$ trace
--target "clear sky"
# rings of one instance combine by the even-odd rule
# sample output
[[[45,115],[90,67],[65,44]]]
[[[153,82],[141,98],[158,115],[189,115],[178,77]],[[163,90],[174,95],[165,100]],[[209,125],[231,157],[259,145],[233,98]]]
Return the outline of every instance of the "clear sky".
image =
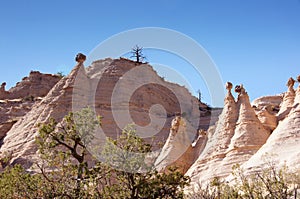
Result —
[[[300,74],[300,0],[294,0],[159,0],[144,1],[140,0],[125,1],[59,0],[46,1],[36,0],[2,0],[0,8],[0,52],[1,66],[0,82],[7,82],[7,88],[13,86],[32,70],[37,70],[47,73],[55,73],[61,71],[67,74],[75,65],[74,57],[79,51],[87,54],[100,43],[111,36],[120,32],[135,28],[150,27],[159,27],[172,29],[188,35],[204,47],[216,64],[224,82],[231,81],[235,84],[243,83],[252,99],[264,95],[271,95],[286,91],[286,81],[291,76],[295,77]],[[166,55],[166,57],[145,51],[149,62],[156,62],[167,65],[181,65]],[[194,82],[191,87],[195,90],[204,88],[200,79],[198,84]],[[209,103],[209,95],[203,90],[203,99]]]

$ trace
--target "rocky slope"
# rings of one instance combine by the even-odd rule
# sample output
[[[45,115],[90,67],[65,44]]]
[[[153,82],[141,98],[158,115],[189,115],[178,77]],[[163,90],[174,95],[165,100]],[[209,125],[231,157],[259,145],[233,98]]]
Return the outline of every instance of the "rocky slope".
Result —
[[[75,79],[74,77],[78,71],[79,67],[76,67],[69,76],[62,79],[56,84],[42,100],[34,104],[29,112],[14,124],[3,139],[0,150],[0,155],[10,154],[12,158],[10,163],[13,164],[19,163],[28,168],[31,166],[37,155],[35,155],[37,150],[34,139],[37,133],[38,124],[46,122],[50,117],[55,118],[59,121],[67,112],[71,110],[72,95],[72,86]]]
[[[300,169],[299,164],[300,166],[300,85],[295,92],[293,88],[294,84],[294,80],[291,82],[291,78],[288,85],[288,91],[285,93],[278,116],[279,123],[277,127],[273,132],[269,139],[267,140],[266,144],[261,147],[259,151],[246,162],[243,166],[246,169],[254,170],[263,167],[266,162],[271,159],[279,166],[287,165],[291,170]],[[282,120],[282,113],[285,113],[286,116]],[[300,80],[299,76],[298,79]]]
[[[294,104],[295,97],[296,93],[295,95],[294,85],[295,81],[293,78],[290,78],[287,83],[288,89],[288,90],[284,95],[282,103],[279,111],[277,115],[279,121],[283,120],[289,113],[291,110]]]
[[[237,86],[236,90],[239,94],[236,102],[230,92],[231,84],[227,83],[228,92],[224,104],[224,108],[215,127],[208,130],[208,140],[205,148],[197,160],[186,173],[191,177],[192,185],[194,188],[203,183],[207,183],[215,177],[225,178],[230,175],[233,165],[238,163],[248,172],[259,170],[266,165],[266,160],[271,160],[275,162],[278,167],[285,165],[292,171],[300,170],[300,147],[300,86],[298,86],[296,93],[293,88],[295,81],[290,78],[287,85],[289,90],[283,95],[271,96],[262,97],[253,101],[252,106],[250,105],[249,98],[247,94],[242,86]]]
[[[61,78],[61,77],[57,75],[45,74],[35,71],[31,71],[28,77],[24,77],[22,81],[15,86],[7,91],[5,89],[6,82],[2,83],[0,91],[0,140],[2,143],[2,140],[6,134],[16,122],[29,112],[34,104],[39,102]]]
[[[37,124],[46,122],[50,118],[54,118],[59,122],[70,111],[74,111],[79,110],[84,107],[89,106],[95,110],[97,114],[102,115],[102,129],[106,136],[115,137],[119,134],[124,126],[129,123],[134,123],[137,127],[137,133],[142,137],[151,141],[154,135],[154,143],[163,142],[167,139],[172,120],[176,114],[184,114],[188,120],[187,124],[190,130],[188,134],[188,138],[190,142],[195,139],[199,126],[209,126],[210,120],[210,116],[207,105],[201,103],[194,97],[182,86],[164,81],[148,64],[137,65],[135,62],[122,58],[117,60],[109,59],[95,61],[92,65],[85,69],[82,63],[78,64],[67,77],[65,77],[58,82],[41,101],[35,103],[28,113],[13,125],[11,129],[7,132],[1,143],[0,154],[4,154],[8,152],[12,155],[11,164],[20,163],[29,168],[36,158],[36,147],[34,141],[38,129]],[[199,106],[205,112],[204,116],[205,120],[199,123],[201,112]],[[156,145],[156,149],[159,149],[159,145]]]
[[[285,164],[292,169],[299,169],[300,161],[300,86],[294,89],[295,80],[291,78],[287,82],[288,89],[286,93],[273,96],[267,96],[259,98],[250,103],[249,96],[242,84],[235,87],[238,96],[236,100],[231,91],[233,86],[229,81],[226,85],[227,94],[224,100],[224,109],[211,109],[190,94],[188,90],[181,86],[165,81],[147,64],[140,64],[124,58],[116,59],[107,59],[96,61],[84,69],[83,60],[79,60],[78,64],[69,75],[61,79],[54,75],[44,75],[37,72],[33,72],[15,87],[6,92],[4,83],[0,91],[0,158],[9,153],[12,158],[10,164],[20,163],[28,168],[37,158],[34,140],[38,130],[37,124],[46,122],[51,118],[55,118],[59,122],[70,111],[76,111],[88,106],[92,108],[98,114],[102,116],[102,125],[97,132],[103,141],[107,137],[116,137],[127,124],[134,123],[139,136],[154,144],[155,154],[158,154],[155,163],[156,168],[162,172],[171,166],[178,166],[181,172],[191,177],[192,186],[206,182],[217,176],[224,178],[230,175],[233,164],[240,164],[249,172],[265,166],[263,160],[266,156],[271,156],[278,166]]]
[[[164,145],[160,153],[155,162],[155,167],[160,171],[167,172],[170,166],[176,166],[184,174],[196,160],[197,156],[201,150],[200,148],[205,145],[206,138],[205,134],[199,134],[196,140],[198,144],[197,145],[193,145],[192,141],[189,137],[187,133],[188,132],[186,120],[183,117],[177,116],[172,120],[169,136]],[[202,132],[204,131],[199,131]]]
[[[208,130],[208,139],[207,144],[195,163],[191,167],[187,173],[191,177],[192,183],[197,184],[209,181],[211,179],[216,176],[221,177],[225,177],[231,173],[231,169],[233,165],[243,163],[249,159],[265,142],[270,134],[263,126],[257,117],[254,110],[251,106],[248,95],[242,85],[236,87],[236,91],[238,94],[238,98],[237,103],[231,93],[232,84],[228,82],[226,85],[228,92],[224,101],[224,108],[215,127]]]
[[[5,89],[6,82],[2,83],[0,91],[0,100],[7,99],[17,99],[21,98],[23,99],[25,98],[30,99],[38,97],[42,97],[46,96],[56,83],[61,79],[61,75],[43,74],[37,71],[31,71],[28,77],[24,77],[21,82],[18,82],[15,87],[10,88],[7,92]]]

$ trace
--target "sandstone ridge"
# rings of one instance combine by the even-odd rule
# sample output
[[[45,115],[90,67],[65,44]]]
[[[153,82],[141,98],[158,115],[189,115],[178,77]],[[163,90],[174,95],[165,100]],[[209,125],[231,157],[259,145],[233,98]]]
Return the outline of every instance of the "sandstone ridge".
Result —
[[[235,90],[238,94],[238,98],[236,102],[231,92],[232,85],[229,81],[225,86],[228,91],[224,101],[224,107],[218,121],[215,126],[211,127],[208,131],[208,138],[207,143],[202,153],[201,153],[196,161],[186,173],[191,177],[192,184],[199,184],[210,181],[213,177],[227,177],[231,172],[232,165],[243,163],[249,159],[265,142],[270,134],[264,127],[257,117],[254,110],[250,104],[249,97],[242,84],[235,87]]]
[[[31,167],[34,162],[38,161],[37,150],[34,140],[38,132],[38,124],[47,122],[51,118],[55,118],[59,123],[68,112],[78,110],[89,105],[98,114],[102,116],[102,129],[106,137],[116,137],[127,124],[134,123],[139,136],[154,144],[157,156],[154,164],[159,171],[164,172],[171,166],[177,166],[181,172],[191,177],[191,186],[194,187],[202,183],[207,183],[215,177],[227,178],[230,174],[233,165],[239,164],[249,172],[261,169],[264,165],[263,160],[267,155],[271,156],[278,166],[285,164],[290,170],[299,169],[300,161],[300,86],[294,89],[296,79],[290,78],[287,83],[288,90],[283,94],[261,97],[250,103],[249,96],[242,84],[234,87],[237,99],[232,92],[233,84],[227,81],[226,85],[227,93],[225,97],[223,110],[211,108],[197,99],[183,86],[166,81],[157,74],[149,64],[138,63],[124,58],[116,59],[109,58],[96,61],[86,68],[83,65],[85,58],[84,54],[76,57],[78,63],[67,77],[62,78],[56,75],[43,74],[34,71],[14,87],[7,91],[3,82],[0,92],[0,158],[10,153],[11,159],[10,164],[20,163],[27,168]],[[162,148],[158,143],[164,143]],[[300,75],[296,80],[300,82]]]
[[[172,120],[176,114],[184,111],[187,118],[190,118],[187,125],[193,130],[189,131],[188,139],[193,140],[197,135],[197,130],[199,126],[206,127],[210,126],[210,111],[208,107],[190,94],[188,90],[182,86],[165,81],[160,77],[157,74],[149,64],[141,64],[137,65],[134,61],[122,58],[118,59],[107,59],[95,61],[87,69],[83,65],[84,59],[80,57],[80,62],[76,65],[69,75],[63,78],[52,86],[51,90],[44,97],[44,93],[25,92],[27,83],[20,83],[18,87],[23,96],[32,95],[35,101],[39,95],[39,100],[32,103],[25,115],[21,115],[19,119],[10,125],[11,129],[6,132],[2,139],[0,147],[0,155],[11,154],[11,164],[19,163],[28,168],[37,160],[37,149],[34,140],[38,130],[38,124],[47,122],[51,118],[55,118],[59,123],[67,113],[78,109],[83,106],[91,106],[102,118],[102,128],[106,136],[115,137],[120,133],[122,128],[127,124],[133,122],[137,127],[137,133],[148,141],[152,141],[153,135],[156,140],[154,143],[163,142],[167,140]],[[118,118],[117,116],[129,113],[130,117],[124,117]],[[36,72],[24,80],[26,81],[32,77]],[[201,123],[199,119],[201,117],[206,118]],[[159,149],[159,145],[155,145],[154,149]],[[39,87],[33,87],[34,92]],[[121,90],[116,91],[118,85]],[[137,85],[136,89],[131,87]],[[121,100],[128,100],[126,103]],[[131,117],[131,121],[127,119]]]
[[[300,169],[300,152],[299,148],[300,144],[300,85],[295,92],[293,87],[295,82],[291,77],[287,83],[288,91],[282,95],[261,97],[253,101],[252,105],[250,104],[249,97],[242,85],[236,86],[235,90],[238,94],[238,98],[236,102],[231,93],[232,84],[227,82],[226,87],[228,92],[225,98],[223,111],[219,118],[218,122],[208,130],[208,135],[207,142],[204,149],[200,154],[198,158],[185,174],[191,177],[191,187],[194,188],[204,183],[208,183],[215,177],[227,178],[231,173],[233,165],[240,164],[247,172],[253,172],[264,168],[267,159],[276,162],[277,167],[286,166],[291,171],[296,171]],[[298,81],[300,80],[300,75]]]
[[[42,97],[46,96],[52,87],[61,79],[61,75],[43,74],[37,71],[31,71],[28,77],[24,77],[21,82],[18,82],[15,87],[10,88],[7,92],[5,88],[6,84],[5,82],[1,84],[0,93],[0,100],[11,99],[27,98]]]
[[[7,91],[5,90],[6,82],[2,83],[0,90],[0,141],[4,138],[7,132],[11,129],[14,124],[26,114],[30,111],[34,104],[39,102],[61,78],[61,77],[57,75],[45,74],[35,71],[31,71],[28,77],[24,77],[21,82],[17,83],[18,84]]]
[[[300,152],[299,148],[300,144],[300,84],[295,92],[293,87],[295,81],[291,79],[287,83],[288,91],[284,95],[283,101],[281,105],[278,117],[279,124],[273,132],[265,144],[261,147],[259,151],[248,160],[243,166],[245,169],[252,170],[256,170],[262,168],[266,159],[271,159],[279,166],[286,166],[293,171],[299,169],[300,161]],[[298,80],[300,80],[299,75]]]

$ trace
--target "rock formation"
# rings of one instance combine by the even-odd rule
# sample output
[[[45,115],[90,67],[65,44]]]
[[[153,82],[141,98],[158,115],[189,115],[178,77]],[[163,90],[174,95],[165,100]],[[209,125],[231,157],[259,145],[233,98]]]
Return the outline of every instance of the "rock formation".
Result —
[[[86,61],[86,56],[84,54],[80,53],[78,53],[75,58],[75,61],[79,63],[84,63],[85,59]]]
[[[4,82],[1,84],[0,93],[0,99],[5,99],[6,97],[6,95],[7,97],[9,93],[5,90],[6,82]]]
[[[163,148],[155,163],[155,167],[160,171],[166,171],[167,167],[170,165],[174,166],[178,166],[181,169],[187,168],[191,165],[187,165],[193,160],[189,160],[194,157],[192,156],[187,156],[185,160],[178,162],[179,157],[183,155],[183,154],[192,144],[192,142],[187,134],[186,126],[186,122],[185,119],[179,116],[176,116],[172,121],[170,132],[168,139],[167,139]]]
[[[170,132],[169,136],[164,145],[160,153],[155,162],[155,166],[158,171],[163,172],[163,171],[167,172],[167,169],[171,166],[175,167],[184,174],[189,169],[203,149],[206,143],[207,139],[206,133],[203,129],[199,130],[199,134],[197,135],[196,140],[192,140],[188,134],[192,129],[187,127],[187,123],[185,119],[180,116],[176,116],[172,121]]]
[[[38,124],[46,122],[50,117],[55,118],[59,121],[71,110],[72,104],[72,87],[77,73],[80,69],[84,70],[82,65],[77,65],[73,70],[68,77],[62,79],[52,88],[48,94],[43,100],[39,102],[34,104],[30,111],[15,124],[13,126],[7,133],[3,141],[2,145],[0,149],[0,154],[4,154],[6,152],[10,152],[12,155],[11,164],[19,163],[23,165],[27,168],[31,166],[34,161],[36,157],[36,153],[37,149],[35,143],[35,137],[37,133]]]
[[[97,61],[87,68],[87,75],[92,79],[96,79],[95,94],[92,98],[95,99],[95,108],[98,114],[103,116],[103,123],[102,128],[104,132],[110,132],[106,134],[114,138],[128,123],[135,123],[137,127],[137,133],[142,137],[151,140],[153,136],[161,142],[167,139],[172,120],[177,112],[181,113],[185,112],[186,116],[190,119],[190,124],[195,129],[194,132],[190,132],[190,139],[194,139],[200,120],[199,104],[198,100],[189,93],[184,87],[164,81],[148,64],[136,65],[135,62],[122,58],[117,60],[106,59],[101,61]],[[203,103],[202,106],[207,107]]]
[[[5,91],[6,82],[5,82],[1,84],[0,92],[1,91]]]
[[[298,86],[296,91],[296,96],[295,97],[293,106],[294,105],[296,104],[299,103],[300,99],[300,95],[297,95],[299,92],[300,94],[300,86]],[[297,78],[298,83],[300,83],[300,74]]]
[[[259,147],[263,145],[267,139],[269,135],[269,133],[267,133],[258,119],[250,103],[249,97],[242,85],[236,87],[236,92],[238,92],[238,98],[237,105],[239,109],[237,124],[235,130],[234,136],[231,141],[230,148],[233,149],[241,148],[246,147],[248,151],[250,147],[252,148],[259,149]]]
[[[278,113],[280,108],[280,104],[282,103],[283,97],[282,95],[277,95],[275,96],[266,96],[255,99],[252,103],[252,107],[253,107],[258,118],[265,128],[267,130],[271,133],[277,126],[278,125],[277,116]]]
[[[35,101],[29,100],[25,101],[25,100],[20,99],[17,99],[13,100],[0,100],[0,140],[1,140],[5,137],[6,133],[10,130],[13,125],[27,113],[30,111],[34,103],[35,103],[40,100],[38,99],[33,100]],[[1,142],[0,145],[1,147]]]
[[[141,65],[137,66],[133,61],[121,58],[116,60],[108,59],[96,61],[85,70],[82,59],[78,59],[78,64],[69,75],[60,80],[41,101],[35,104],[30,111],[15,124],[12,127],[7,133],[0,148],[0,154],[6,151],[12,152],[12,159],[11,163],[20,163],[29,168],[36,157],[36,148],[34,139],[37,134],[37,124],[46,122],[50,117],[55,118],[58,122],[70,111],[77,110],[88,105],[95,109],[96,113],[102,116],[102,128],[106,136],[115,137],[120,133],[122,128],[129,123],[135,123],[137,127],[137,131],[138,135],[151,142],[154,135],[155,143],[163,142],[167,139],[171,122],[174,117],[176,112],[185,112],[187,118],[189,118],[188,127],[194,129],[193,131],[188,131],[189,139],[193,140],[196,136],[200,118],[199,103],[197,99],[191,95],[187,89],[179,85],[166,82],[148,65]],[[158,144],[153,149],[159,149]],[[138,85],[134,89],[132,85]],[[146,132],[145,128],[151,129]],[[121,90],[116,90],[119,86]],[[205,108],[205,104],[201,105]]]
[[[295,80],[292,78],[290,78],[287,83],[288,89],[288,90],[284,95],[282,103],[280,106],[280,110],[277,115],[278,119],[278,121],[283,120],[288,114],[292,108],[292,107],[294,103],[295,95],[295,91],[293,87],[294,87]]]
[[[231,170],[232,165],[242,163],[246,161],[265,143],[268,138],[270,134],[264,127],[257,117],[250,103],[249,97],[242,85],[238,87],[237,92],[239,93],[238,98],[237,105],[239,110],[237,123],[236,124],[234,135],[231,140],[228,153],[224,159],[223,165],[229,164],[230,167],[226,167]]]
[[[90,106],[98,114],[102,116],[103,141],[107,137],[117,137],[120,133],[122,128],[131,123],[135,124],[138,135],[147,141],[154,143],[154,154],[151,160],[155,160],[155,165],[158,170],[165,171],[171,166],[178,166],[180,171],[191,177],[192,186],[207,182],[216,176],[225,178],[231,173],[232,165],[241,164],[243,168],[251,171],[264,166],[263,158],[267,155],[272,156],[279,166],[285,164],[291,168],[299,168],[300,162],[300,85],[294,90],[295,79],[290,78],[287,84],[289,90],[283,95],[267,96],[256,99],[250,105],[249,96],[242,85],[236,86],[235,91],[239,94],[236,101],[231,91],[233,87],[231,82],[226,83],[227,94],[224,100],[224,108],[219,116],[220,109],[210,108],[191,95],[188,90],[182,86],[164,81],[148,64],[137,64],[133,61],[124,58],[97,60],[85,69],[83,65],[86,58],[83,54],[79,53],[76,57],[77,64],[68,76],[62,78],[56,75],[43,74],[33,71],[12,89],[6,91],[4,82],[0,88],[0,156],[10,154],[12,158],[11,164],[19,163],[28,168],[37,160],[37,150],[34,140],[38,130],[37,124],[46,122],[51,118],[55,118],[59,123],[68,112],[79,110],[84,107]],[[161,149],[159,143],[165,143]],[[213,120],[218,115],[218,122]],[[300,76],[296,79],[300,82]]]
[[[271,133],[277,126],[277,119],[276,115],[272,114],[273,110],[272,107],[268,106],[269,107],[264,107],[264,108],[258,111],[256,111],[256,116],[257,114],[258,118],[263,125],[265,129]]]
[[[59,75],[45,74],[43,74],[37,71],[31,71],[28,77],[24,77],[21,82],[17,83],[18,84],[14,87],[13,87],[7,91],[5,91],[5,83],[2,84],[0,91],[0,100],[9,99],[29,98],[42,97],[46,96],[47,95],[49,91],[61,78]]]
[[[244,168],[249,170],[258,169],[264,167],[265,159],[271,159],[275,162],[277,166],[282,166],[285,164],[291,170],[299,168],[300,162],[300,151],[299,149],[300,143],[300,90],[299,85],[296,92],[296,95],[292,108],[285,118],[281,121],[279,123],[277,127],[273,132],[265,144],[261,147],[259,151],[248,160],[243,166]],[[286,96],[291,93],[291,85],[290,83],[288,94],[284,96]],[[285,97],[287,102],[288,97]],[[281,106],[284,108],[286,106]],[[292,99],[289,100],[292,101]]]
[[[240,86],[236,86],[235,91],[239,93],[237,103],[231,93],[232,84],[227,82],[226,87],[228,91],[224,101],[224,108],[215,127],[210,129],[208,133],[208,140],[205,148],[197,160],[192,166],[187,173],[191,178],[192,184],[193,187],[199,183],[209,182],[209,180],[216,176],[221,177],[225,177],[231,173],[232,166],[238,163],[243,163],[249,159],[265,142],[269,136],[269,132],[265,129],[258,119],[250,103],[248,95],[242,85]]]
[[[23,80],[14,87],[7,91],[5,90],[6,82],[2,83],[0,90],[0,146],[6,134],[18,120],[22,118],[25,114],[29,112],[34,104],[40,101],[42,97],[44,97],[49,91],[60,79],[57,75],[45,74],[39,73],[41,72],[36,72],[32,71],[28,77],[23,78]]]
[[[269,112],[271,112],[271,114],[275,115],[279,112],[280,106],[283,100],[283,95],[285,94],[279,94],[281,95],[270,96],[266,96],[260,97],[254,100],[251,104],[255,111],[259,111],[265,108],[268,109]]]
[[[228,91],[224,101],[224,106],[223,111],[220,116],[215,129],[213,128],[209,129],[208,140],[205,148],[197,160],[187,173],[187,175],[191,176],[193,183],[196,183],[205,179],[212,177],[218,170],[222,160],[225,156],[230,143],[231,138],[234,134],[235,126],[237,120],[238,114],[235,100],[231,92],[232,84],[229,82],[225,84]]]

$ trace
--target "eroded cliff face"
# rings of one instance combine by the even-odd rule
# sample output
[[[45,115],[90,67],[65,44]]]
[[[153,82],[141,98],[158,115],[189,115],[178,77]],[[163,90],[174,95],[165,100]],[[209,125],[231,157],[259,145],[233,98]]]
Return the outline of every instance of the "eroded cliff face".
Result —
[[[19,99],[15,99],[13,100],[1,100],[0,103],[0,140],[4,138],[6,134],[17,121],[30,111],[34,103],[41,100],[39,99],[27,100]]]
[[[280,106],[280,109],[277,115],[278,121],[280,121],[282,120],[288,115],[292,108],[293,107],[296,94],[295,93],[294,86],[295,80],[292,78],[290,78],[287,83],[288,89],[288,90],[284,95],[283,100]]]
[[[57,76],[45,75],[35,72],[31,72],[28,78],[24,78],[22,82],[6,92],[4,83],[0,88],[0,156],[9,153],[12,157],[11,164],[19,163],[28,168],[37,160],[37,150],[34,140],[38,130],[38,124],[47,122],[51,118],[55,118],[59,123],[68,112],[77,110],[89,106],[102,116],[102,129],[105,137],[116,137],[127,124],[134,123],[139,136],[154,144],[155,154],[158,154],[155,163],[156,168],[163,173],[171,166],[177,166],[181,172],[191,177],[192,186],[210,181],[214,177],[226,178],[231,172],[233,164],[241,164],[248,172],[263,167],[265,156],[269,154],[279,166],[285,164],[293,169],[299,169],[300,161],[300,86],[294,89],[295,80],[291,78],[287,83],[288,89],[283,95],[267,96],[256,99],[250,104],[248,93],[242,85],[234,87],[238,96],[236,100],[231,91],[233,86],[229,81],[226,85],[227,92],[223,109],[211,109],[190,94],[188,90],[181,86],[165,81],[147,64],[138,64],[126,59],[107,59],[93,62],[91,66],[84,68],[83,61],[79,62],[69,75],[61,79]],[[163,148],[157,143],[164,143]],[[300,76],[296,79],[300,82]]]
[[[224,108],[215,127],[211,128],[208,132],[208,139],[205,148],[196,161],[187,172],[187,175],[191,177],[192,186],[208,182],[215,177],[225,177],[231,173],[232,167],[234,165],[243,163],[249,159],[266,141],[270,133],[266,130],[258,119],[250,103],[248,95],[243,87],[244,86],[237,86],[235,90],[238,94],[238,99],[236,102],[231,92],[232,84],[228,82],[226,85],[228,92],[224,101]]]
[[[18,120],[19,120],[31,110],[34,104],[40,102],[41,100],[50,90],[61,78],[61,77],[57,75],[45,74],[39,72],[33,71],[29,73],[29,77],[26,77],[14,87],[7,91],[5,89],[6,82],[2,83],[0,90],[0,146],[6,134]]]
[[[38,131],[38,124],[46,122],[50,117],[55,118],[59,121],[71,110],[72,94],[72,87],[75,80],[76,75],[80,70],[84,70],[82,65],[77,65],[72,71],[69,76],[61,79],[49,92],[42,100],[35,103],[33,105],[29,112],[19,119],[6,134],[2,142],[0,150],[0,155],[10,154],[12,158],[10,163],[13,164],[19,163],[20,164],[27,168],[31,166],[36,159],[36,154],[37,148],[35,144],[35,137]]]
[[[161,150],[157,142],[165,142],[168,137],[172,119],[174,119],[176,114],[180,114],[184,113],[189,120],[187,124],[189,130],[188,135],[188,140],[194,140],[197,134],[198,127],[201,125],[209,126],[209,119],[210,115],[207,106],[199,102],[198,99],[192,96],[187,89],[182,86],[164,81],[152,68],[151,66],[146,64],[138,65],[134,62],[123,58],[115,60],[109,58],[104,60],[95,61],[92,65],[85,69],[82,62],[77,65],[68,76],[61,79],[48,93],[41,101],[35,103],[28,113],[17,121],[7,133],[2,142],[0,150],[0,154],[7,152],[13,155],[10,163],[20,163],[26,167],[30,167],[37,157],[36,153],[37,149],[34,140],[38,132],[38,124],[47,122],[51,118],[55,118],[59,123],[68,112],[79,110],[84,107],[89,106],[102,116],[102,123],[101,127],[106,136],[115,138],[127,124],[132,123],[136,125],[138,135],[155,144],[154,150]],[[205,116],[208,124],[199,123],[201,114],[199,107],[203,110],[207,112]]]
[[[207,170],[214,170],[218,169],[221,161],[225,156],[226,151],[230,143],[231,137],[233,136],[238,115],[236,102],[235,102],[234,98],[231,93],[232,85],[231,83],[227,83],[226,87],[227,87],[228,91],[224,101],[224,108],[215,127],[212,127],[208,132],[207,144],[195,163],[189,170],[187,174],[193,178],[193,181],[201,175],[205,178],[209,175],[210,172],[204,172]]]
[[[281,166],[286,165],[291,171],[299,169],[300,161],[300,90],[299,85],[295,93],[293,88],[294,84],[292,80],[292,84],[288,84],[288,90],[284,96],[283,102],[281,105],[279,113],[283,113],[286,115],[282,120],[282,115],[278,114],[279,123],[277,127],[273,132],[270,137],[267,141],[260,149],[256,154],[252,156],[250,160],[246,162],[243,166],[245,169],[252,170],[263,168],[264,164],[267,160],[271,160],[275,162],[277,166]],[[294,103],[291,105],[292,101]],[[288,81],[291,82],[291,80]]]
[[[251,106],[248,95],[242,86],[237,86],[238,98],[236,103],[230,91],[231,84],[227,83],[228,92],[224,102],[224,108],[215,127],[208,130],[208,139],[205,148],[197,160],[185,174],[191,177],[191,188],[196,190],[199,184],[208,183],[215,177],[227,178],[231,173],[233,165],[238,164],[242,165],[243,169],[248,172],[253,172],[262,169],[266,165],[266,161],[272,160],[279,167],[286,165],[290,171],[296,171],[300,169],[300,152],[299,148],[300,144],[300,85],[295,92],[293,87],[295,82],[291,77],[288,82],[288,91],[282,95],[262,97],[253,101]],[[300,76],[298,80],[300,83]]]
[[[265,128],[267,130],[271,133],[276,128],[278,124],[278,120],[277,115],[280,109],[280,106],[283,100],[283,94],[279,95],[273,96],[264,96],[254,100],[252,103],[252,107],[253,107],[258,118]]]
[[[3,82],[0,91],[0,100],[11,99],[23,99],[25,98],[30,99],[38,97],[43,97],[47,95],[48,93],[53,87],[61,78],[59,75],[45,74],[43,74],[37,71],[31,71],[28,77],[24,77],[21,82],[18,82],[15,87],[10,88],[7,92],[5,89],[6,82]]]
[[[186,122],[185,119],[179,116],[177,116],[172,120],[169,137],[167,139],[163,148],[162,147],[162,151],[156,160],[155,165],[158,170],[162,171],[166,171],[167,167],[171,165],[177,166],[181,168],[185,168],[187,163],[192,161],[188,159],[179,162],[179,158],[188,148],[192,143],[192,142],[187,134]],[[192,158],[191,156],[187,158]]]
[[[177,168],[181,172],[185,174],[198,157],[205,145],[207,140],[206,132],[202,129],[198,131],[198,135],[192,140],[188,134],[188,132],[192,130],[186,125],[188,124],[185,118],[180,116],[176,116],[172,121],[169,136],[165,143],[156,160],[154,165],[158,171],[163,172],[168,172],[168,168],[172,166]]]

